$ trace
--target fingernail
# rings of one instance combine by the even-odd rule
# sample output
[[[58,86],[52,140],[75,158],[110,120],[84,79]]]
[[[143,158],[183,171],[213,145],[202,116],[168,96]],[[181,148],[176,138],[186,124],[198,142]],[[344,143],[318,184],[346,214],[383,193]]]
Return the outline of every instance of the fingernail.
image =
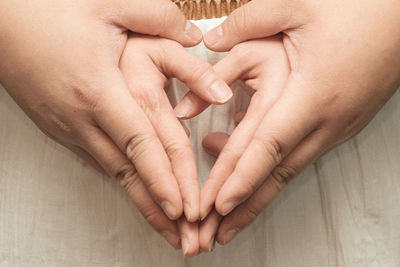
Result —
[[[189,21],[187,21],[185,29],[185,35],[192,40],[196,42],[199,42],[202,38],[202,33],[194,24]]]
[[[224,242],[223,244],[225,245],[232,241],[234,237],[238,234],[239,230],[238,228],[233,228],[235,229],[232,229],[226,232],[223,236],[223,242]]]
[[[184,206],[185,214],[187,221],[191,222],[192,216],[193,218],[192,210],[191,206],[186,202],[185,201]]]
[[[227,102],[232,96],[233,95],[231,90],[226,84],[226,83],[221,80],[217,80],[210,86],[209,91],[210,95],[213,99],[214,101],[222,104]]]
[[[200,218],[201,218],[200,220],[202,221],[206,218],[209,213],[211,209],[211,208],[206,209],[208,210],[201,210],[200,213]]]
[[[188,240],[184,235],[182,238],[182,243],[183,255],[186,256],[187,256],[187,254],[190,248],[190,245]]]
[[[215,244],[215,239],[216,238],[212,237],[209,243],[209,245],[208,252],[212,252],[214,250]]]
[[[183,98],[183,100],[175,107],[174,111],[177,118],[182,119],[186,119],[189,115],[190,112],[192,108],[192,103],[189,97],[185,98]]]
[[[168,241],[168,243],[176,249],[179,249],[180,245],[180,241],[181,241],[179,236],[178,235],[171,232],[167,230],[166,230],[162,232],[161,231],[161,235]]]
[[[222,208],[221,215],[224,216],[228,215],[236,206],[236,203],[234,202],[225,202],[227,203],[223,204]]]
[[[161,204],[162,208],[167,216],[172,220],[176,218],[177,209],[169,202],[167,201],[163,201]]]
[[[204,37],[204,41],[205,41],[207,45],[212,46],[216,45],[220,40],[221,39],[223,34],[222,28],[223,27],[219,26],[206,33],[206,34]]]

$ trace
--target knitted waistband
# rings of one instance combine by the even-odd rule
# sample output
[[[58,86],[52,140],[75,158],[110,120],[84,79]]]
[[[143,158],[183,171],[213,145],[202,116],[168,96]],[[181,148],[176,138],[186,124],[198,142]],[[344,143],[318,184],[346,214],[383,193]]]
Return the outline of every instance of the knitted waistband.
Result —
[[[185,15],[187,19],[197,20],[202,19],[213,18],[217,18],[228,15],[234,10],[252,0],[171,0],[178,6]]]

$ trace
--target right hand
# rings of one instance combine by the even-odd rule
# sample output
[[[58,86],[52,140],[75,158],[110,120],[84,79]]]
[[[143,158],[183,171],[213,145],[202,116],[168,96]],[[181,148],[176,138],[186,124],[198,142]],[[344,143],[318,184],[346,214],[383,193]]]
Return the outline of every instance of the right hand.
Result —
[[[186,197],[189,192],[179,188],[178,184],[182,185],[184,173],[187,181],[194,181],[196,177],[194,161],[192,157],[185,159],[186,164],[178,165],[170,162],[171,155],[187,155],[191,153],[188,146],[171,139],[167,133],[161,141],[160,134],[133,97],[119,68],[120,60],[126,45],[129,31],[152,35],[158,35],[175,40],[186,46],[194,45],[201,41],[202,35],[198,28],[187,22],[177,7],[169,0],[156,0],[143,2],[142,0],[122,1],[17,1],[0,1],[0,81],[13,98],[42,131],[53,139],[67,147],[110,175],[120,180],[123,185],[129,185],[130,194],[140,210],[147,213],[146,217],[154,227],[162,233],[173,246],[179,246],[176,226],[166,221],[180,218],[183,210],[190,221],[195,221],[199,216],[197,192],[192,192],[194,197]],[[217,81],[214,73],[202,68],[205,72],[193,72],[186,76],[186,81],[193,89],[208,77],[209,81]],[[183,208],[181,193],[191,202]],[[159,220],[160,206],[168,217]],[[189,168],[183,172],[183,167]]]

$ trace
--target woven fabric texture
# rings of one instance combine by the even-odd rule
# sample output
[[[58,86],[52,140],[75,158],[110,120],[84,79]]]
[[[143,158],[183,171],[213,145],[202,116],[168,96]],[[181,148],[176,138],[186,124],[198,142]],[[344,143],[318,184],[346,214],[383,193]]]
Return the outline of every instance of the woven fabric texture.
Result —
[[[241,6],[252,0],[171,0],[180,8],[185,15],[187,19],[196,20],[203,19],[218,18],[229,15],[232,11]]]

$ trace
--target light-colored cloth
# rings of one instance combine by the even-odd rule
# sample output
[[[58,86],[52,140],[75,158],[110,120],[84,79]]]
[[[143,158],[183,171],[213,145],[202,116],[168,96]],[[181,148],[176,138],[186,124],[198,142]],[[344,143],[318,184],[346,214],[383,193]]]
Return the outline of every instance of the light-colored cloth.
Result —
[[[4,90],[0,88],[0,267],[18,266],[86,266],[117,266],[216,267],[271,266],[276,267],[349,266],[398,267],[400,263],[400,92],[396,93],[366,129],[357,136],[326,155],[292,182],[258,218],[227,247],[217,246],[214,252],[185,260],[178,251],[171,249],[162,238],[149,227],[127,195],[115,181],[100,175],[67,150],[44,136],[11,99]],[[248,96],[239,84],[234,87],[235,97],[227,106],[212,107],[199,117],[189,122],[192,143],[196,151],[200,177],[205,178],[214,160],[201,149],[201,139],[209,131],[231,131],[234,127],[232,115],[246,105]],[[206,50],[202,45],[188,50],[213,64],[224,55]],[[174,80],[171,90],[171,99],[179,99],[186,89]],[[204,30],[215,26],[221,20],[209,20],[195,22]]]
[[[200,115],[190,120],[184,122],[191,134],[190,138],[196,156],[200,182],[202,185],[215,161],[215,158],[206,153],[202,147],[202,140],[209,132],[224,132],[231,133],[235,126],[234,119],[234,115],[241,110],[243,110],[248,106],[250,98],[251,90],[245,87],[241,81],[235,83],[231,86],[234,94],[233,99],[227,104],[219,106],[211,106]],[[209,50],[201,43],[195,47],[188,48],[189,52],[210,63],[214,64],[224,57],[225,53],[217,53]],[[181,99],[188,90],[186,86],[174,78],[168,91],[171,103],[174,105]],[[221,23],[226,17],[216,19],[193,21],[204,33]]]

